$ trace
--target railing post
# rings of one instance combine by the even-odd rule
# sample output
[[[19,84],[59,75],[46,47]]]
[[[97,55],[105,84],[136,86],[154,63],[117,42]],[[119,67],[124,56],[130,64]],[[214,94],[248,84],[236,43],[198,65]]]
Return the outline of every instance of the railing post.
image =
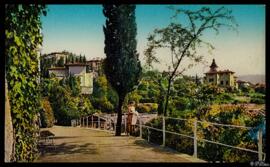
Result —
[[[93,127],[93,116],[92,114],[91,121],[92,119],[91,125],[92,123],[92,129]]]
[[[113,114],[115,115],[114,118],[114,132],[116,129],[117,119],[116,115],[117,117],[117,114]]]
[[[163,142],[162,146],[165,147],[165,142],[166,140],[165,133],[166,135],[165,130],[165,116],[163,114]]]
[[[111,115],[109,115],[108,118],[108,122],[109,126],[108,128],[109,132],[110,130],[111,124],[110,126],[111,123],[110,118],[111,120]]]
[[[139,118],[140,130],[140,138],[142,138],[142,124],[141,115]]]
[[[125,133],[127,133],[126,128],[127,130],[127,125],[126,114],[124,112],[124,116],[125,128]]]
[[[147,126],[148,134],[148,142],[150,142],[150,132],[148,127]]]
[[[87,121],[87,129],[88,127],[88,116],[86,117]]]
[[[263,155],[262,146],[263,145],[262,138],[262,129],[259,129],[258,134],[258,157],[259,161],[262,161],[263,160],[262,153]]]
[[[98,117],[98,127],[100,130],[100,117]]]
[[[197,119],[195,119],[194,124],[194,153],[193,155],[196,159],[197,157]]]

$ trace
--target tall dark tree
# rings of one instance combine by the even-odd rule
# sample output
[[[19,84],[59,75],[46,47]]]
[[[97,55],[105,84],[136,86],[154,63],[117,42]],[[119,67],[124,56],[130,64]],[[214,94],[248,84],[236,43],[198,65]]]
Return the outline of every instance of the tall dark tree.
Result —
[[[84,54],[82,61],[84,63],[86,63],[86,58]]]
[[[138,82],[141,72],[141,66],[136,49],[137,43],[136,39],[137,31],[135,19],[135,5],[103,5],[103,12],[106,19],[106,25],[102,28],[104,28],[105,40],[105,47],[104,51],[106,55],[106,59],[104,61],[105,69],[104,69],[106,76],[112,87],[117,91],[119,99],[117,111],[118,113],[116,129],[116,137],[121,135],[122,107],[125,97],[127,93],[131,92],[134,86],[138,84]]]
[[[75,59],[73,55],[71,57],[71,63],[74,63],[75,62],[74,58]]]

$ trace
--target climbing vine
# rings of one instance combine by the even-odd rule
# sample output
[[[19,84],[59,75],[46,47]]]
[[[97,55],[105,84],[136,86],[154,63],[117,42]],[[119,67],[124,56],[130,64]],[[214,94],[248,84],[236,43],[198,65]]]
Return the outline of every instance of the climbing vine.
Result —
[[[32,161],[36,158],[37,148],[37,134],[38,130],[37,121],[37,114],[40,108],[40,97],[38,89],[38,78],[39,74],[38,69],[38,47],[42,44],[41,25],[40,18],[41,14],[46,15],[46,9],[45,5],[13,5],[9,4],[5,6],[5,37],[6,35],[5,44],[6,66],[6,75],[8,83],[8,89],[10,101],[13,127],[15,134],[15,152],[14,161]]]

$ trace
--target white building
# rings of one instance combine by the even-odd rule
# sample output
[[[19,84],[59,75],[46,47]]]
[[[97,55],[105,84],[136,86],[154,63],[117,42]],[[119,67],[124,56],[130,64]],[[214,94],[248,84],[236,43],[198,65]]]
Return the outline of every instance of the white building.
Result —
[[[67,72],[65,67],[51,67],[53,68],[48,68],[49,74],[49,76],[55,75],[55,77],[59,79],[63,79],[66,75],[67,77]]]
[[[92,94],[93,90],[93,72],[87,73],[86,68],[87,65],[82,63],[74,63],[72,64],[66,64],[65,67],[54,67],[47,69],[49,70],[49,74],[50,76],[54,75],[56,78],[61,79],[70,75],[73,75],[80,78],[81,88],[82,94]]]

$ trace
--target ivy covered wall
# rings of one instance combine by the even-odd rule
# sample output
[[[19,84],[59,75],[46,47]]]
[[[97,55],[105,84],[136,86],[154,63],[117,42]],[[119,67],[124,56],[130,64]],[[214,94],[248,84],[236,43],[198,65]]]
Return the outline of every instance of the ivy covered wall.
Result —
[[[15,134],[15,152],[14,161],[24,162],[35,160],[37,153],[37,136],[38,132],[37,119],[38,121],[37,114],[40,108],[40,97],[38,89],[38,79],[39,75],[38,68],[38,48],[42,43],[41,26],[41,22],[40,18],[41,14],[46,15],[46,9],[45,5],[15,5],[9,4],[5,6],[5,37],[6,35],[5,44],[6,68],[6,74],[11,111],[12,121]]]

